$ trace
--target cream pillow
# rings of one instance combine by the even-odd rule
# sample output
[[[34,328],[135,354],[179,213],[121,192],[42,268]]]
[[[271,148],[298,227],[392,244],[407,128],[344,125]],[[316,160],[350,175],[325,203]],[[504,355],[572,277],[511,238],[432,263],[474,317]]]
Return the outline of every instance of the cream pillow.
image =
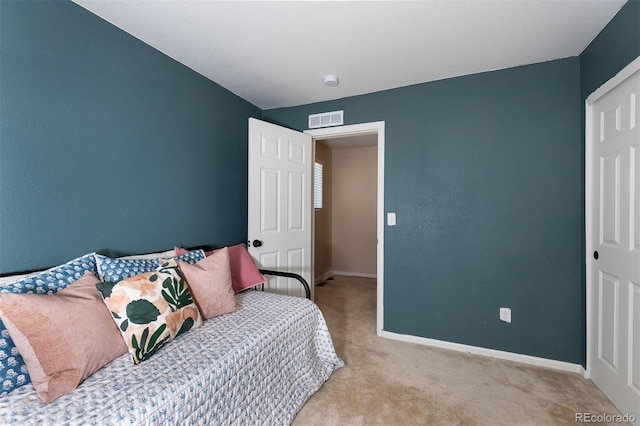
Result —
[[[97,287],[125,342],[135,364],[139,363],[149,358],[167,343],[181,333],[202,325],[202,319],[199,310],[194,302],[183,274],[174,259],[158,261],[160,265],[155,271],[148,272],[124,279],[118,282],[99,282]]]
[[[166,251],[153,253],[144,254],[130,255],[126,256],[118,257],[118,259],[125,260],[132,260],[130,259],[139,260],[145,260],[161,258],[171,258],[176,256],[175,249]]]

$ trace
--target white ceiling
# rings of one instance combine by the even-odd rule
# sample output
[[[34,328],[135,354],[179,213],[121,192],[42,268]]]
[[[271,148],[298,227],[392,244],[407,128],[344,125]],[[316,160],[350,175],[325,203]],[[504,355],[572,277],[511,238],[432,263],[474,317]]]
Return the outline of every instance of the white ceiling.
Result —
[[[73,0],[80,5],[262,109],[292,106],[339,98],[446,78],[579,55],[624,4],[627,0],[469,0],[317,2],[313,1],[271,1],[155,0]],[[339,86],[332,88],[322,85],[322,76],[335,73],[340,79]]]

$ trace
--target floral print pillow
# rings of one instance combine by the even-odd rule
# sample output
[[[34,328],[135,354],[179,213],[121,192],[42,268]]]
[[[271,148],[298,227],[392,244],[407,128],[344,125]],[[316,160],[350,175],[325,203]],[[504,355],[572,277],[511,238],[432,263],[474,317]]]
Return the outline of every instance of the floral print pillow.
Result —
[[[185,277],[174,259],[162,261],[160,266],[154,271],[127,278],[117,283],[107,281],[96,284],[123,337],[135,364],[148,359],[163,346],[181,333],[202,325],[202,318],[189,290]]]

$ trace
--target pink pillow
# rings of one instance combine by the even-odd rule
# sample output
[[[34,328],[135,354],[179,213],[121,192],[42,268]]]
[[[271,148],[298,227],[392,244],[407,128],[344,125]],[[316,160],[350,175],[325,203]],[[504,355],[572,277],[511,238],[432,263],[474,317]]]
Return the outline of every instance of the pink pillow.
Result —
[[[267,280],[259,271],[243,243],[228,247],[233,291],[237,293],[243,290],[266,282]],[[175,246],[176,257],[189,251]],[[209,256],[217,252],[217,250],[205,252],[205,256]]]
[[[232,283],[229,259],[229,251],[226,247],[207,257],[193,265],[185,262],[179,262],[180,268],[185,276],[189,288],[195,302],[205,319],[224,314],[234,312],[237,310]]]
[[[73,390],[89,376],[128,350],[118,329],[104,303],[96,285],[100,281],[90,272],[86,272],[80,279],[54,295],[30,294],[0,294],[0,315],[27,367],[34,387],[38,396],[43,402],[48,403]]]

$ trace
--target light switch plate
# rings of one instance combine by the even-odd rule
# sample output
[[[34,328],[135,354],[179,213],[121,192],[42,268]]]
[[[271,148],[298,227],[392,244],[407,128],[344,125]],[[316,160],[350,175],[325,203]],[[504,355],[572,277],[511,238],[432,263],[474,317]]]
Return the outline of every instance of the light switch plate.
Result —
[[[392,213],[387,213],[387,222],[388,226],[395,226],[396,224],[396,214],[391,212]]]

